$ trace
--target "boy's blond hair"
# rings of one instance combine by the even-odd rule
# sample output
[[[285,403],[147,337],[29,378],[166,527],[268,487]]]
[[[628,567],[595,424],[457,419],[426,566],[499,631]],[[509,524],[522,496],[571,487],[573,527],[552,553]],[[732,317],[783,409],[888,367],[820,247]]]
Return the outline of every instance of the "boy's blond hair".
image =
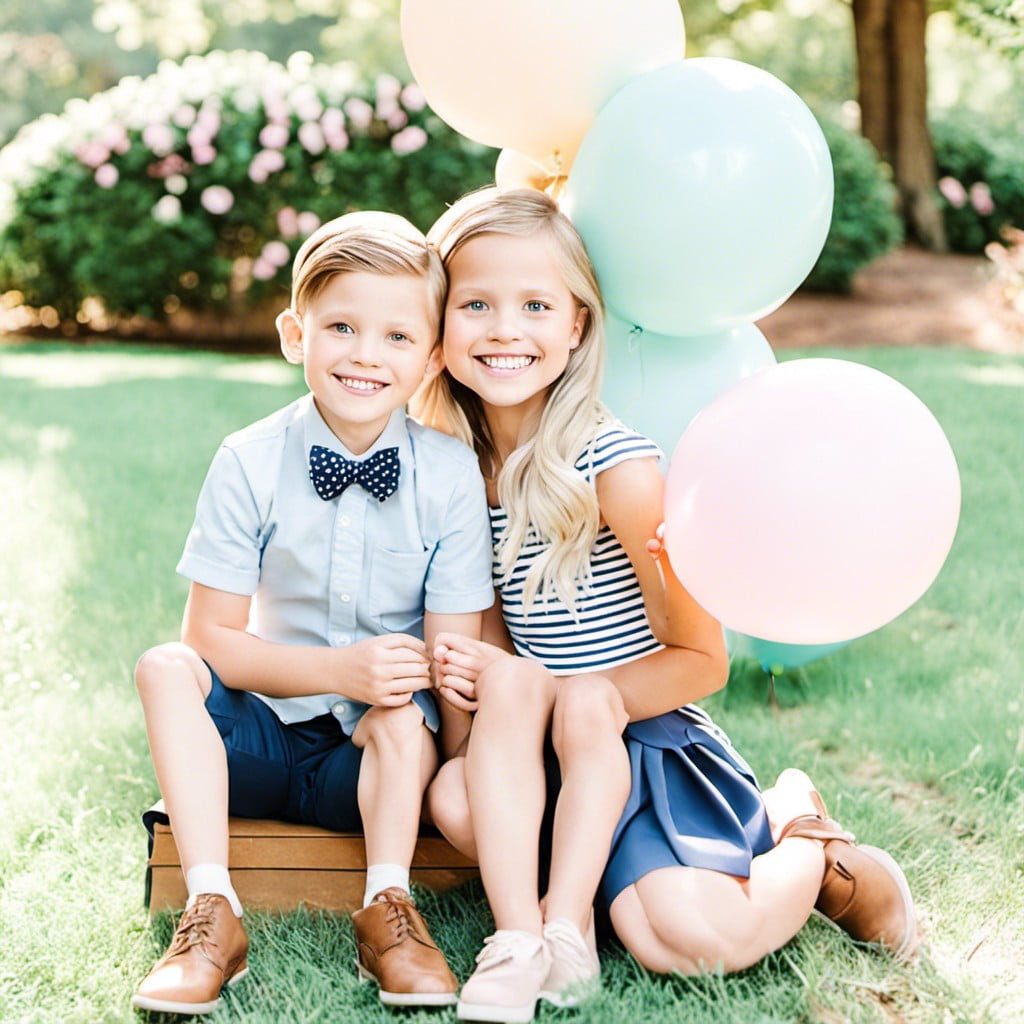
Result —
[[[351,272],[367,272],[389,276],[407,274],[425,277],[435,323],[440,324],[447,292],[447,279],[440,257],[426,242],[424,235],[402,216],[375,211],[362,211],[346,214],[323,224],[306,239],[295,256],[292,274],[291,309],[299,315],[337,274]]]

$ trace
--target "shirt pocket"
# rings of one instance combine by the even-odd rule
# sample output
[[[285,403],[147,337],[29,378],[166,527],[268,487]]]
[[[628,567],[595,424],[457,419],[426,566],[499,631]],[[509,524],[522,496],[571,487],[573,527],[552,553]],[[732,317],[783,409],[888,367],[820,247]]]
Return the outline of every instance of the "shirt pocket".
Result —
[[[425,579],[432,554],[431,550],[395,552],[384,548],[377,548],[374,552],[370,575],[371,596],[370,615],[373,624],[388,633],[409,633],[421,637],[425,595]]]

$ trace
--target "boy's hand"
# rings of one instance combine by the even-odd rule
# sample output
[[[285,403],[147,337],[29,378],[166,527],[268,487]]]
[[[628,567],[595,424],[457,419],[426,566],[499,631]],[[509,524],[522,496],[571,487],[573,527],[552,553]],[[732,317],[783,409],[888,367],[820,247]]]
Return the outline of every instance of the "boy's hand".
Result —
[[[477,707],[475,684],[481,672],[494,661],[514,656],[491,644],[454,633],[439,633],[434,650],[435,674],[438,689],[442,697],[455,707],[465,711],[475,711]]]
[[[345,649],[346,661],[345,677],[338,692],[367,704],[394,707],[407,703],[415,691],[432,687],[426,645],[418,638],[404,634],[391,634],[365,639]]]

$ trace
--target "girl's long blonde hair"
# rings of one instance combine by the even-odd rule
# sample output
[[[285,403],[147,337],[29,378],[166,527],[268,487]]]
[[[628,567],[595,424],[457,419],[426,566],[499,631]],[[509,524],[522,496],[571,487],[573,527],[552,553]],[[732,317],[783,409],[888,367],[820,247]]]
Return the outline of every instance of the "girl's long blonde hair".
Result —
[[[534,601],[555,596],[573,610],[579,587],[590,584],[590,555],[601,522],[595,487],[573,467],[582,453],[591,451],[598,426],[611,417],[599,399],[604,359],[604,308],[596,278],[578,231],[545,193],[527,189],[501,192],[490,187],[463,197],[439,219],[427,236],[447,267],[454,254],[469,241],[484,234],[527,236],[543,232],[569,289],[579,306],[587,311],[580,344],[570,353],[566,370],[551,387],[537,423],[527,425],[517,447],[501,467],[497,482],[498,497],[509,518],[496,550],[499,572],[507,580],[525,544],[543,542],[545,549],[531,567],[524,583],[524,607],[528,610]],[[446,370],[423,386],[410,404],[414,415],[429,425],[458,437],[475,449],[485,473],[492,474],[500,462],[479,397]]]

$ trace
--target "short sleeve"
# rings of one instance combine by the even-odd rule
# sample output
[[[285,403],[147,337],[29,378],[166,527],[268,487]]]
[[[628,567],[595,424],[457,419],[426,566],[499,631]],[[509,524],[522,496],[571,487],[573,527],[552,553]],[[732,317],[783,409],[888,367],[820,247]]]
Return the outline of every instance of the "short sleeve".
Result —
[[[474,460],[453,484],[447,507],[441,535],[429,565],[425,583],[425,606],[427,611],[442,614],[461,614],[483,610],[492,606],[494,595],[491,573],[492,553],[490,526],[483,479]]]
[[[601,473],[627,460],[639,458],[654,458],[661,463],[664,459],[663,453],[656,443],[645,436],[632,431],[618,421],[605,426],[597,435],[592,449],[584,453],[576,463],[576,468],[592,479]]]
[[[198,498],[195,519],[177,568],[180,574],[197,583],[225,592],[248,596],[255,594],[259,580],[262,546],[261,517],[250,483],[235,451],[223,445],[214,458]]]

